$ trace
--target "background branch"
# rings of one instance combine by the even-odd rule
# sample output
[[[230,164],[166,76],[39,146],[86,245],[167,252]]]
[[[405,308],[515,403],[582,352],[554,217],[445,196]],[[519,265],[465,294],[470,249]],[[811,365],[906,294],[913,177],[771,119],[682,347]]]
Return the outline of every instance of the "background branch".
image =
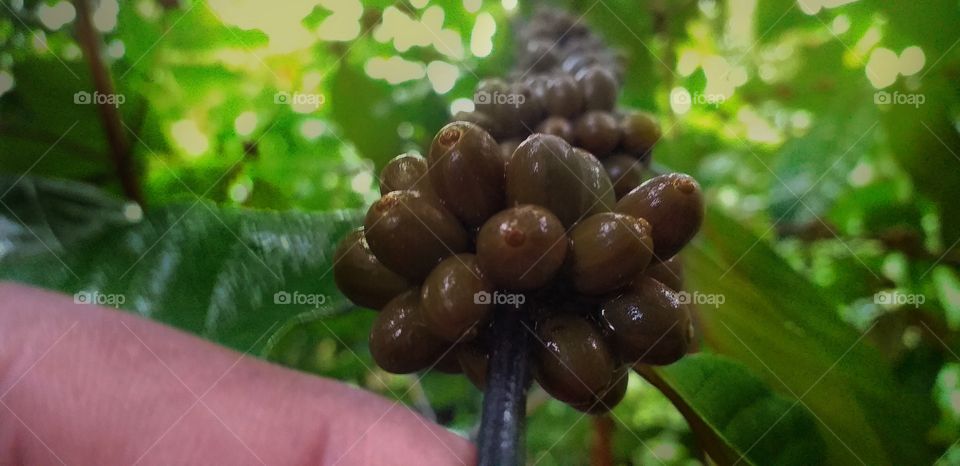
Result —
[[[131,148],[124,134],[117,106],[104,102],[94,102],[97,106],[98,112],[106,135],[112,161],[123,192],[126,197],[142,205],[144,202],[138,178],[133,165]],[[89,0],[73,0],[76,11],[76,36],[90,70],[96,92],[102,95],[115,96],[115,90],[110,73],[103,60],[100,52],[102,41],[100,35],[93,25]]]
[[[610,416],[605,414],[600,416],[593,416],[592,419],[594,436],[591,448],[591,466],[614,466],[614,461],[612,447],[612,436],[615,425]]]

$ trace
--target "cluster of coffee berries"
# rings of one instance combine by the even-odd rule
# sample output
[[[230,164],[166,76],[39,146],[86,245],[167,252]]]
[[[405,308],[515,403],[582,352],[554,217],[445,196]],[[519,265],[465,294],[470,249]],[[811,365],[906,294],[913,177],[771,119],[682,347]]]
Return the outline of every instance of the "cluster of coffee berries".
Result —
[[[518,67],[511,72],[508,80],[495,78],[481,81],[474,94],[475,110],[454,115],[454,121],[467,121],[479,125],[499,141],[505,157],[510,157],[523,138],[534,133],[555,135],[599,158],[614,186],[614,193],[618,199],[642,183],[644,172],[650,166],[652,149],[661,137],[661,127],[651,114],[641,111],[619,111],[614,108],[619,94],[624,72],[620,58],[584,25],[568,14],[541,9],[519,33],[517,42],[524,45],[517,52]]]
[[[370,332],[370,351],[378,366],[392,373],[409,373],[430,368],[463,373],[478,386],[484,387],[490,344],[488,330],[496,312],[521,312],[534,344],[531,358],[537,383],[551,395],[583,412],[605,413],[622,399],[627,387],[626,369],[636,364],[669,364],[684,356],[693,337],[691,315],[677,293],[681,285],[676,254],[693,238],[703,220],[703,200],[699,185],[691,176],[676,173],[657,176],[641,183],[639,177],[615,190],[624,170],[603,162],[617,156],[631,159],[631,168],[648,155],[660,132],[653,120],[640,113],[612,114],[619,86],[618,65],[594,35],[563,14],[539,13],[523,31],[529,45],[519,62],[542,71],[528,80],[481,82],[476,94],[489,96],[472,113],[458,115],[435,135],[427,158],[404,154],[391,160],[380,173],[381,198],[368,209],[363,228],[345,237],[335,254],[334,276],[340,290],[356,304],[381,311]],[[549,63],[539,64],[536,54],[551,56]],[[558,49],[544,46],[552,38]],[[506,100],[492,94],[508,92]]]

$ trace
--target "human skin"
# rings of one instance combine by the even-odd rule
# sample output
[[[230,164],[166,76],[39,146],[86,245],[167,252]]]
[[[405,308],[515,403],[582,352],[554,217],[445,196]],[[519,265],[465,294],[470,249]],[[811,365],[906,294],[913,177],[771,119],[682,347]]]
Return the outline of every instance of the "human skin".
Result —
[[[75,304],[72,297],[14,284],[0,283],[0,464],[139,465],[201,464],[260,465],[310,465],[475,464],[475,448],[466,440],[426,420],[403,405],[340,382],[307,375],[228,350],[182,332],[127,313],[91,305]]]

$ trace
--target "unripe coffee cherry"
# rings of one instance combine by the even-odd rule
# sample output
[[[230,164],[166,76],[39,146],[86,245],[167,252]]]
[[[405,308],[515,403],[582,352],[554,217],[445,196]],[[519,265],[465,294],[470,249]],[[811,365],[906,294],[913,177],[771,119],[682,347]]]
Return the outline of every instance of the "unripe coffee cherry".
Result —
[[[400,295],[389,302],[378,315],[372,326],[369,341],[371,355],[378,366],[391,373],[402,374],[415,372],[429,367],[441,358],[447,349],[447,344],[430,333],[422,321],[419,290],[414,289]]]
[[[616,197],[619,200],[642,183],[643,173],[643,162],[624,154],[614,154],[603,159],[602,162],[613,184]]]
[[[621,135],[617,120],[609,112],[595,111],[590,111],[581,116],[576,122],[574,130],[577,145],[594,155],[601,158],[613,151],[620,144]]]
[[[549,282],[556,274],[564,262],[567,251],[567,241],[562,224],[549,210],[533,205],[524,205],[502,211],[489,219],[481,229],[477,241],[477,256],[480,267],[486,277],[499,287],[514,290],[529,290],[538,288]]]
[[[451,214],[415,191],[393,191],[382,197],[371,206],[365,218],[365,233],[370,249],[385,266],[415,283],[420,283],[438,262],[451,255],[466,251],[468,244],[467,233]]]
[[[505,164],[508,163],[516,149],[523,140],[517,139],[508,139],[499,143],[501,151],[501,156],[503,157]]]
[[[459,363],[463,372],[472,383],[480,390],[484,390],[486,385],[490,354],[485,345],[479,341],[471,341],[457,346],[456,350]]]
[[[543,110],[540,106],[540,99],[536,98],[532,90],[527,84],[519,82],[508,83],[500,79],[485,79],[479,83],[475,94],[476,110],[490,116],[502,132],[498,137],[514,137],[529,134],[532,128],[541,117]]]
[[[613,109],[619,93],[619,86],[615,74],[610,70],[606,68],[598,66],[592,66],[581,70],[577,73],[575,78],[577,82],[584,100],[586,110],[598,110],[609,111]]]
[[[462,121],[472,123],[482,128],[486,131],[493,137],[498,139],[502,137],[504,132],[501,127],[501,124],[490,115],[479,111],[467,112],[463,112],[461,111],[454,115],[451,121]]]
[[[659,365],[671,364],[685,355],[692,339],[693,330],[691,317],[686,306],[682,305],[676,293],[661,283],[647,277],[642,277],[633,283],[628,291],[604,304],[601,310],[601,319],[612,333],[620,355],[630,364],[637,362]]]
[[[602,59],[593,54],[587,54],[583,48],[574,47],[570,47],[571,55],[564,59],[560,66],[562,71],[569,75],[575,76],[578,72],[589,67],[603,67]]]
[[[378,310],[400,293],[410,288],[410,283],[404,278],[390,270],[379,261],[369,248],[362,229],[357,229],[346,236],[339,244],[334,254],[334,263],[333,270],[335,283],[340,291],[356,305]]]
[[[613,373],[612,379],[606,388],[602,390],[599,396],[590,402],[581,404],[571,404],[572,407],[582,412],[593,415],[601,415],[610,411],[624,399],[628,386],[628,372],[626,366],[622,366]]]
[[[557,315],[546,319],[539,323],[537,330],[535,357],[536,364],[535,377],[539,384],[556,399],[572,404],[580,405],[592,402],[604,393],[619,365],[598,328],[582,317],[567,315]]]
[[[426,196],[435,197],[427,174],[427,161],[422,157],[409,154],[402,154],[390,160],[380,172],[380,190],[381,196],[394,191],[407,190],[419,191]]]
[[[683,290],[684,276],[684,272],[680,254],[678,254],[665,261],[650,266],[643,274],[662,283],[671,289],[678,292]]]
[[[492,294],[495,290],[493,284],[482,275],[475,254],[460,254],[444,259],[428,276],[424,283],[421,293],[424,322],[432,333],[447,341],[456,342],[473,340],[490,318],[494,307],[493,303],[478,301],[477,296],[481,294]]]
[[[525,140],[516,150],[507,167],[507,200],[509,205],[532,204],[543,206],[555,214],[567,228],[577,221],[595,213],[610,211],[614,201],[612,185],[603,167],[596,158],[582,150],[573,148],[564,140],[553,135],[535,134]]]
[[[657,260],[662,261],[670,258],[682,249],[697,233],[702,223],[704,215],[704,204],[702,192],[696,180],[688,175],[676,173],[654,177],[626,195],[617,203],[615,211],[646,219],[651,224],[653,231],[654,253]]]
[[[552,68],[558,64],[558,52],[553,42],[546,40],[532,40],[525,43],[523,51],[521,55],[523,58],[519,64],[520,69],[528,70],[533,72],[546,71]]]
[[[660,139],[662,135],[660,125],[651,114],[644,112],[634,112],[623,117],[620,122],[620,127],[622,134],[622,147],[627,151],[639,157],[650,152],[655,145]]]
[[[534,94],[532,87],[524,81],[518,81],[510,84],[509,89],[508,102],[505,108],[510,117],[508,121],[515,119],[518,127],[517,134],[527,135],[532,132],[533,127],[544,117],[544,110],[540,101]]]
[[[475,111],[489,116],[496,121],[503,121],[498,118],[502,112],[500,107],[504,104],[498,99],[494,97],[498,95],[506,95],[509,91],[509,84],[501,78],[488,78],[481,80],[478,84],[474,95],[475,107]]]
[[[570,252],[569,257],[570,273],[575,289],[581,293],[593,295],[608,293],[624,286],[648,265],[651,259],[654,247],[649,224],[646,220],[618,213],[600,213],[582,220],[570,232]]]
[[[537,128],[536,132],[546,134],[557,136],[568,142],[572,142],[574,139],[574,129],[570,122],[564,118],[560,117],[549,117],[542,122]]]
[[[544,78],[538,83],[532,85],[532,89],[535,95],[542,104],[547,115],[565,118],[570,118],[580,113],[583,107],[583,95],[576,81],[568,74],[561,73]]]
[[[429,174],[434,190],[448,209],[468,226],[478,226],[504,206],[504,171],[505,163],[498,144],[488,133],[478,126],[464,122],[453,122],[442,128],[433,141],[430,151],[428,161],[430,168]]]

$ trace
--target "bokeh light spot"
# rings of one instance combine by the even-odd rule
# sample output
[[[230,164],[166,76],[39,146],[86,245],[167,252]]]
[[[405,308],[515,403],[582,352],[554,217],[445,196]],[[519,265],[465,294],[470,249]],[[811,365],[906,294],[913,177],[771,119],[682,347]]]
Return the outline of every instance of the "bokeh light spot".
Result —
[[[368,75],[377,79],[382,79],[392,84],[423,78],[426,73],[424,65],[422,63],[406,60],[398,56],[394,56],[389,58],[375,57],[367,61],[365,65],[365,70]]]
[[[171,134],[176,144],[189,156],[198,156],[209,150],[209,141],[206,135],[200,129],[196,121],[191,119],[185,119],[174,122],[171,126]]]
[[[318,37],[322,40],[335,41],[347,41],[352,40],[359,35],[361,28],[360,22],[363,12],[363,6],[359,0],[323,0],[319,3],[324,7],[333,13],[323,20],[317,28]]]
[[[449,92],[453,87],[459,77],[459,69],[455,66],[449,63],[441,61],[433,61],[427,65],[426,72],[428,78],[435,92],[442,94]]]
[[[307,141],[312,141],[324,134],[327,128],[323,121],[313,118],[305,120],[300,126],[300,133]]]
[[[849,18],[845,15],[841,14],[834,18],[831,24],[831,30],[835,35],[840,35],[848,31],[851,25]]]
[[[693,50],[687,50],[682,52],[678,61],[677,68],[678,73],[682,76],[689,76],[697,69],[700,63],[700,54]]]
[[[207,5],[225,24],[232,25],[245,29],[258,29],[268,36],[269,40],[265,53],[270,54],[287,53],[309,47],[315,42],[314,35],[302,24],[302,19],[312,12],[316,6],[317,0],[287,0],[280,2],[264,2],[260,0],[207,0]]]
[[[900,73],[905,76],[910,76],[915,74],[922,70],[925,64],[925,55],[922,49],[917,46],[911,46],[904,49],[901,53],[898,60]]]
[[[116,28],[119,11],[119,3],[115,0],[101,0],[95,11],[93,13],[92,21],[95,28],[102,32],[108,32],[112,31]]]
[[[459,98],[454,100],[451,104],[450,109],[451,114],[454,115],[459,112],[471,112],[475,110],[475,104],[472,99],[464,98]]]
[[[474,56],[481,57],[487,56],[492,52],[493,46],[492,39],[496,30],[496,24],[492,16],[488,13],[482,13],[477,16],[471,35],[471,41],[470,46],[471,52]]]
[[[43,3],[38,8],[36,13],[37,17],[44,26],[51,30],[57,30],[74,20],[76,15],[76,11],[72,4],[65,1],[61,1],[51,6]]]
[[[369,171],[364,171],[354,176],[351,180],[351,189],[358,193],[366,193],[370,191],[373,180],[373,176]]]
[[[412,138],[414,134],[414,126],[409,122],[401,122],[397,127],[397,133],[401,138],[408,139]]]
[[[670,93],[670,105],[673,112],[680,115],[685,114],[690,110],[692,104],[691,101],[691,94],[686,88],[680,87],[673,88]]]
[[[251,134],[256,127],[258,120],[256,113],[249,111],[245,111],[236,118],[234,122],[234,129],[239,136],[247,136]]]
[[[878,47],[871,54],[865,69],[867,77],[875,88],[884,88],[891,85],[896,81],[899,71],[899,63],[897,54],[888,48]]]
[[[15,80],[12,74],[5,70],[0,70],[0,96],[13,89],[15,84]]]
[[[110,57],[115,59],[119,59],[123,57],[125,53],[125,45],[123,41],[119,39],[113,39],[109,44],[107,48],[107,53]]]

